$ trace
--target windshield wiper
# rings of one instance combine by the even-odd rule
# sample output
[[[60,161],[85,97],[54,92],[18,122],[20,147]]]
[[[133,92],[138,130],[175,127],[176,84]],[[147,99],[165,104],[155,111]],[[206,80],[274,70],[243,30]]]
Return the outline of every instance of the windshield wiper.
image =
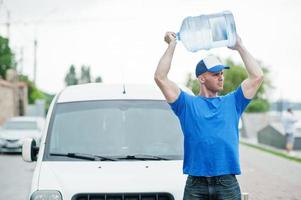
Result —
[[[116,161],[116,159],[111,158],[97,155],[81,153],[65,153],[67,154],[61,153],[50,153],[51,156],[60,156],[74,158],[82,159],[86,160],[97,161]]]
[[[152,155],[142,154],[135,154],[133,155],[127,155],[123,157],[119,157],[118,159],[123,160],[171,160],[163,157],[161,157]]]

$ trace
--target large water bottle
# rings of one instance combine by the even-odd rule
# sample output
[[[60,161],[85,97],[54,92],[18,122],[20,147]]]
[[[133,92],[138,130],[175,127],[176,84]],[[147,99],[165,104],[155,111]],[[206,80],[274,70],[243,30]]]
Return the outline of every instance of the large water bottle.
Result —
[[[195,52],[201,49],[208,50],[212,48],[225,46],[232,47],[236,44],[236,29],[233,14],[229,11],[222,11],[224,12],[213,14],[207,15],[203,15],[191,17],[187,17],[183,20],[182,25],[180,30],[177,34],[177,40],[181,40],[183,44],[188,51]]]

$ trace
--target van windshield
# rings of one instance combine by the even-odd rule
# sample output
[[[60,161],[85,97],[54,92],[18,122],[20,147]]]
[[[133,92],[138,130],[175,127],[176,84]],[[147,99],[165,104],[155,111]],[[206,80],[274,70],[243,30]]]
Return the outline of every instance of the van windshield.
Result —
[[[169,159],[182,159],[183,149],[183,141],[182,132],[178,120],[168,105],[165,101],[141,100],[109,100],[105,101],[89,101],[83,102],[61,103],[56,105],[52,118],[47,138],[44,160],[68,160],[73,158],[52,156],[50,155],[55,154],[82,153],[109,157],[114,158],[118,158],[129,155],[141,155],[160,156]]]

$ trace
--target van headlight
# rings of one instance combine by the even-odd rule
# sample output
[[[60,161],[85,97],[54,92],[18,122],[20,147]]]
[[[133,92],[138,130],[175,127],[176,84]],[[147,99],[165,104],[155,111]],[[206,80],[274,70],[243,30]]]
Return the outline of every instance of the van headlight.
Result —
[[[62,196],[59,191],[51,190],[42,190],[38,191],[35,191],[31,196],[30,200],[62,200]]]

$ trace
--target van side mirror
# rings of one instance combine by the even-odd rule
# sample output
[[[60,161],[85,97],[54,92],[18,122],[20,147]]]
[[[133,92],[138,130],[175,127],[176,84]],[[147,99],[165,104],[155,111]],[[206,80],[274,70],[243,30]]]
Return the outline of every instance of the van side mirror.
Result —
[[[37,160],[37,156],[39,149],[39,147],[37,147],[36,142],[34,139],[30,138],[25,138],[27,139],[24,139],[22,147],[22,157],[24,161],[29,162],[35,161]]]

